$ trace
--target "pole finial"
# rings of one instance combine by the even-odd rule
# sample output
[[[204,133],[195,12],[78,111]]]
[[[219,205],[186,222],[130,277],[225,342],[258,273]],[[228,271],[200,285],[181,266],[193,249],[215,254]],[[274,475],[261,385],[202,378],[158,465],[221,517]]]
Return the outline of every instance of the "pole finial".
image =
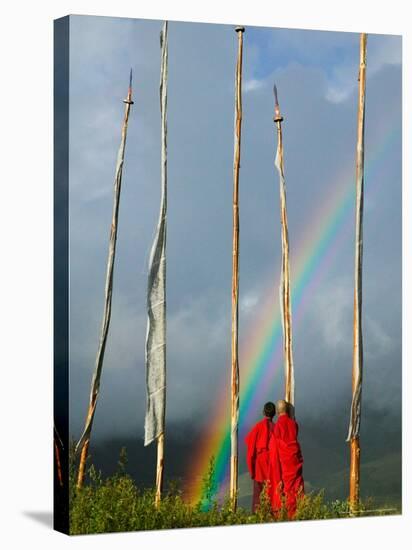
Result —
[[[243,32],[241,33],[245,32],[245,27],[243,26],[236,26],[235,29],[236,32]]]
[[[127,98],[122,101],[125,103],[131,105],[135,104],[134,103],[132,100],[132,68],[130,68],[129,83]]]
[[[276,84],[274,82],[273,90],[275,101],[275,111],[274,122],[279,122],[283,121],[283,117],[280,112],[277,90]]]

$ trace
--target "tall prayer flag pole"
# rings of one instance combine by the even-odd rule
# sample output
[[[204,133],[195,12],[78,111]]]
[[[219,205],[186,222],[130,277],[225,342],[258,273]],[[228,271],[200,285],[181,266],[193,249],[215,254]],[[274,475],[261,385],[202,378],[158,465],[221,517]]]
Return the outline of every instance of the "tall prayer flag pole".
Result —
[[[157,439],[157,455],[155,503],[158,508],[160,504],[163,483],[164,467],[164,444],[165,422],[166,392],[166,233],[167,211],[167,87],[168,65],[168,40],[167,35],[168,27],[167,20],[164,24],[160,37],[161,57],[160,92],[161,134],[161,203],[158,223],[149,261],[148,288],[147,304],[148,316],[145,359],[146,369],[147,403],[145,422],[145,446]]]
[[[117,236],[119,205],[125,149],[129,116],[131,106],[134,102],[132,100],[132,71],[131,69],[127,97],[124,101],[125,105],[125,110],[120,143],[115,172],[114,193],[114,197],[112,219],[109,243],[109,249],[107,265],[105,289],[104,308],[99,345],[95,363],[95,370],[92,379],[88,411],[83,433],[75,448],[76,453],[81,447],[81,451],[77,482],[77,489],[82,487],[85,475],[85,468],[89,445],[91,432],[100,386],[100,380],[105,350],[111,315],[111,306],[113,286],[113,275]]]
[[[236,70],[235,93],[235,118],[234,141],[234,161],[233,174],[234,178],[233,195],[233,238],[232,261],[232,312],[231,347],[231,446],[230,469],[230,497],[233,510],[237,509],[238,475],[238,431],[239,409],[239,375],[238,352],[238,296],[239,274],[238,268],[239,260],[239,208],[238,204],[239,190],[240,151],[241,139],[242,104],[241,92],[242,82],[242,60],[244,27],[238,26],[235,30],[238,36],[238,53]]]
[[[359,504],[360,488],[360,443],[359,438],[361,414],[361,401],[363,366],[362,312],[362,271],[363,249],[363,198],[364,176],[364,132],[365,110],[366,66],[366,53],[367,35],[363,32],[360,36],[360,52],[358,106],[357,140],[356,159],[356,218],[355,241],[355,276],[354,299],[353,344],[352,393],[352,399],[349,430],[347,439],[350,443],[350,476],[349,503],[352,511],[356,510]]]
[[[275,107],[275,112],[274,121],[277,127],[277,136],[278,140],[275,164],[279,174],[280,196],[281,232],[282,253],[280,286],[279,290],[283,335],[283,344],[285,379],[285,400],[292,405],[294,405],[294,371],[292,341],[291,287],[290,282],[289,249],[289,241],[286,202],[286,189],[284,173],[282,129],[282,124],[283,118],[280,112],[276,85],[274,85]]]

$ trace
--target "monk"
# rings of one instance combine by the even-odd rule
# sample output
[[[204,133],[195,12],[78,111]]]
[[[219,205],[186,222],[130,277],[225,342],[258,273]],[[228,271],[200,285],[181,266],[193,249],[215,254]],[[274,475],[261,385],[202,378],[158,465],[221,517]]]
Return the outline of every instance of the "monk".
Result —
[[[278,418],[274,426],[274,445],[276,449],[274,453],[280,464],[282,487],[289,519],[293,518],[296,512],[297,500],[299,496],[304,494],[304,482],[302,474],[303,460],[301,449],[298,440],[298,423],[290,416],[288,403],[282,399],[276,402],[276,410]],[[276,495],[272,494],[272,504],[275,509],[278,504]]]
[[[270,454],[270,442],[273,436],[273,431],[274,425],[272,420],[276,412],[275,406],[273,402],[268,402],[264,405],[263,412],[263,418],[255,424],[246,437],[245,441],[247,448],[247,464],[250,475],[253,481],[253,489],[252,512],[255,512],[260,502],[260,496],[265,482],[268,483],[267,489],[269,498],[271,499],[272,486],[280,484],[280,473],[277,474],[277,478],[275,478],[276,472],[271,465]]]

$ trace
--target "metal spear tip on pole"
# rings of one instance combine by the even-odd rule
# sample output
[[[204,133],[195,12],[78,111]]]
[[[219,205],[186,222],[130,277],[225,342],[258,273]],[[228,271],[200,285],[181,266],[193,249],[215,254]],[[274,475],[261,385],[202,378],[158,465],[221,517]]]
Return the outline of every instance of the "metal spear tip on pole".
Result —
[[[127,98],[122,101],[125,103],[131,105],[135,103],[132,101],[132,68],[130,69],[129,84]]]
[[[283,121],[283,117],[280,112],[277,89],[276,85],[274,82],[273,90],[275,101],[275,111],[274,122],[279,122]]]

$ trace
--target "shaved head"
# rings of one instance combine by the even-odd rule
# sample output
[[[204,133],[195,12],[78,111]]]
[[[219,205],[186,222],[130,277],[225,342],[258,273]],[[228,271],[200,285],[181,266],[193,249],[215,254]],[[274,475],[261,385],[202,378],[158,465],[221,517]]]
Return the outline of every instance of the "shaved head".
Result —
[[[285,400],[281,399],[276,402],[276,411],[278,415],[283,413],[287,413],[288,408]]]

